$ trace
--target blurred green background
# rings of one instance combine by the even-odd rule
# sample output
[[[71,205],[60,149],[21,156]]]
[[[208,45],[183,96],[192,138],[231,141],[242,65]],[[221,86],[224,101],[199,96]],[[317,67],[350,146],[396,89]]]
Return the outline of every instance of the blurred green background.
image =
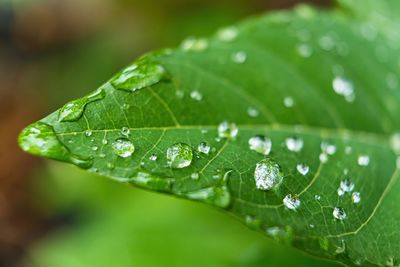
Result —
[[[16,138],[23,126],[42,117],[68,101],[94,90],[113,74],[141,54],[154,49],[177,46],[181,40],[190,35],[201,36],[210,34],[220,27],[228,25],[243,18],[270,10],[290,7],[300,2],[309,2],[329,9],[332,1],[256,0],[187,1],[183,0],[84,0],[0,0],[0,258],[0,266],[68,267],[107,266],[212,266],[336,266],[309,257],[283,244],[279,244],[247,228],[226,214],[204,205],[136,189],[103,178],[90,175],[76,168],[54,162],[44,161],[22,153],[17,147]]]

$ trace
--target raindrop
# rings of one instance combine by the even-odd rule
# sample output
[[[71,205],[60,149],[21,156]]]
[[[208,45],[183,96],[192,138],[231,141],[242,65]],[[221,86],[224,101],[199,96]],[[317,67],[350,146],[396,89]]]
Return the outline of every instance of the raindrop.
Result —
[[[231,27],[227,27],[222,29],[218,31],[217,35],[219,39],[220,40],[225,42],[229,42],[234,40],[238,36],[239,32],[237,28],[232,26]]]
[[[299,164],[297,164],[296,168],[299,173],[304,176],[308,174],[309,170],[309,166],[303,163]]]
[[[179,99],[183,99],[184,95],[185,94],[183,90],[177,90],[175,93],[176,97]]]
[[[308,44],[301,44],[297,46],[297,51],[300,56],[304,58],[308,58],[309,57],[313,54],[313,50],[311,46]]]
[[[187,51],[194,51],[198,52],[206,50],[208,47],[208,43],[207,39],[203,38],[198,38],[190,37],[188,38],[182,42],[181,47],[182,50]]]
[[[108,144],[108,140],[107,139],[103,139],[102,142],[103,145],[107,145]]]
[[[332,86],[335,93],[344,97],[347,102],[353,102],[355,98],[355,94],[353,84],[350,80],[348,80],[343,77],[338,76],[334,78],[332,82]]]
[[[257,117],[259,116],[259,112],[256,108],[252,107],[248,107],[247,110],[247,114],[251,117]]]
[[[338,220],[342,220],[346,219],[346,213],[343,208],[339,207],[335,207],[333,210],[333,214],[334,218]]]
[[[283,200],[283,203],[286,207],[287,208],[291,210],[295,210],[299,208],[301,203],[301,202],[297,195],[293,195],[289,194],[285,196]]]
[[[85,131],[85,135],[88,137],[90,137],[92,134],[92,130],[89,129]]]
[[[190,177],[192,178],[190,179],[197,180],[199,179],[199,174],[197,173],[192,173]]]
[[[319,44],[322,49],[327,51],[331,51],[335,46],[335,42],[331,35],[323,35],[319,40]]]
[[[132,142],[125,138],[120,138],[116,140],[115,140],[112,145],[113,151],[119,156],[123,158],[127,158],[131,156],[134,153],[135,149],[134,144],[133,146]]]
[[[322,152],[328,155],[332,155],[336,153],[336,146],[327,142],[322,142],[321,144],[321,148]]]
[[[207,142],[202,142],[198,145],[197,149],[199,153],[202,153],[208,155],[210,153],[211,147]]]
[[[92,149],[93,151],[97,151],[98,149],[98,147],[97,146],[93,146]]]
[[[259,229],[261,224],[261,221],[255,217],[250,215],[248,215],[245,217],[245,221],[246,225],[252,229]]]
[[[338,197],[339,195],[340,197],[344,195],[345,193],[345,192],[340,186],[337,190]]]
[[[359,166],[368,166],[370,162],[370,159],[368,155],[360,155],[357,160]]]
[[[321,200],[321,196],[316,194],[315,196],[314,194],[314,198],[316,201],[320,201]]]
[[[193,90],[190,94],[190,96],[193,100],[197,101],[201,101],[203,99],[203,95],[197,90]]]
[[[254,175],[256,186],[259,190],[266,190],[275,189],[280,185],[283,180],[283,174],[282,174],[280,165],[276,162],[271,159],[266,158],[262,160],[256,164]]]
[[[125,136],[128,136],[130,133],[130,129],[127,127],[122,127],[120,131],[121,134]]]
[[[295,137],[290,137],[286,139],[286,146],[288,150],[294,152],[298,152],[302,150],[304,143],[302,139]]]
[[[115,168],[115,165],[112,163],[108,162],[107,164],[107,168],[111,170]]]
[[[243,51],[240,51],[233,53],[231,57],[231,58],[234,63],[241,64],[245,63],[247,59],[247,53]]]
[[[270,152],[272,147],[272,143],[271,139],[264,137],[266,136],[256,135],[258,136],[251,137],[248,141],[249,147],[250,149],[259,153],[263,155],[268,155]]]
[[[122,107],[123,110],[128,110],[130,107],[130,105],[126,103],[124,103]]]
[[[225,122],[220,123],[218,127],[218,135],[220,138],[224,138],[233,139],[237,136],[239,128],[235,125],[237,124],[226,122],[228,121],[223,121]]]
[[[189,145],[182,143],[177,143],[168,148],[166,154],[169,166],[173,168],[183,168],[187,167],[191,164],[193,157],[192,149]]]
[[[156,154],[152,154],[149,158],[149,160],[154,161],[156,161],[158,157],[157,156]]]
[[[352,193],[352,199],[353,203],[357,204],[361,201],[361,197],[360,192],[356,192]]]
[[[392,149],[395,153],[400,154],[400,133],[397,133],[393,134],[390,138],[390,145]]]
[[[319,155],[319,159],[321,163],[326,163],[328,160],[328,155],[326,153],[322,153]]]
[[[347,179],[340,181],[340,189],[341,189],[345,192],[350,192],[354,190],[355,184],[348,179]]]
[[[294,101],[292,97],[285,97],[284,100],[284,106],[288,108],[290,108],[294,106]]]

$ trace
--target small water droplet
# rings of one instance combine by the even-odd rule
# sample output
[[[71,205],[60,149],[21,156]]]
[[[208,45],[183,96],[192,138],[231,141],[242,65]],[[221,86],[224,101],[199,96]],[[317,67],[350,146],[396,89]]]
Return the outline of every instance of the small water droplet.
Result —
[[[344,209],[340,207],[335,207],[333,210],[333,214],[334,218],[338,220],[342,220],[346,219],[346,213]]]
[[[85,131],[85,135],[88,137],[90,137],[92,134],[93,133],[92,130],[89,129]]]
[[[169,166],[173,168],[179,168],[177,169],[184,168],[190,166],[191,163],[193,158],[192,148],[188,145],[183,143],[177,143],[168,148],[166,154]]]
[[[299,173],[304,176],[308,174],[309,170],[309,166],[303,163],[299,163],[301,164],[297,164],[296,168]]]
[[[259,112],[256,108],[252,107],[248,107],[247,110],[247,114],[251,117],[257,117],[259,116]]]
[[[315,225],[313,224],[309,224],[309,227],[313,229],[314,227],[315,229]]]
[[[98,147],[97,146],[93,146],[92,149],[93,151],[97,151],[98,149]]]
[[[321,200],[321,196],[317,194],[315,196],[314,194],[314,198],[316,201],[320,201]]]
[[[200,52],[206,50],[208,47],[208,40],[204,38],[200,38],[190,37],[183,41],[181,45],[181,49],[185,51],[191,51]]]
[[[297,51],[298,53],[301,57],[306,58],[310,57],[313,53],[313,48],[308,44],[299,44],[297,47]]]
[[[284,106],[288,108],[290,108],[294,106],[294,101],[292,97],[285,97],[284,100]]]
[[[125,136],[128,136],[130,133],[130,129],[127,127],[122,127],[120,131],[121,134]]]
[[[335,42],[332,36],[328,35],[323,35],[319,40],[319,44],[322,49],[327,51],[331,51],[335,46]]]
[[[151,156],[150,154],[149,160],[152,161],[156,161],[158,157],[157,156],[156,154],[152,154]]]
[[[297,195],[293,195],[289,194],[285,196],[283,200],[283,203],[286,207],[287,208],[291,210],[295,210],[299,208],[301,203],[301,202]]]
[[[232,26],[221,29],[221,30],[218,31],[217,35],[219,39],[220,40],[225,42],[229,42],[235,40],[237,37],[239,33],[238,29],[236,27]]]
[[[340,189],[341,189],[345,192],[350,192],[354,190],[355,184],[348,179],[345,179],[340,182]]]
[[[287,138],[285,142],[286,142],[286,146],[288,150],[294,152],[298,152],[302,150],[304,143],[302,139],[295,137],[291,137]]]
[[[270,152],[272,147],[272,143],[271,139],[261,135],[256,135],[258,136],[251,137],[248,141],[249,147],[250,149],[259,153],[263,155],[269,155]]]
[[[126,103],[124,103],[122,107],[123,110],[128,110],[130,107],[130,105]]]
[[[106,154],[104,153],[100,153],[99,156],[101,158],[105,158],[106,156]]]
[[[202,142],[198,145],[197,149],[199,153],[202,153],[208,155],[210,153],[211,147],[207,142]]]
[[[199,174],[197,173],[192,173],[190,177],[192,178],[190,179],[197,180],[199,179]]]
[[[338,197],[339,195],[340,197],[344,195],[345,193],[345,192],[340,186],[337,190]]]
[[[237,124],[226,122],[228,121],[224,121],[218,125],[218,135],[220,138],[224,138],[233,139],[237,136],[239,128],[235,125]]]
[[[370,162],[370,159],[368,155],[360,155],[357,160],[359,166],[368,166]]]
[[[224,185],[220,187],[213,187],[205,188],[195,191],[183,194],[187,197],[187,198],[195,200],[199,200],[222,208],[226,208],[230,205],[231,201],[231,196],[226,185]]]
[[[190,94],[190,96],[193,100],[197,101],[201,101],[203,99],[203,95],[197,90],[193,90]]]
[[[328,155],[326,153],[322,153],[319,155],[319,159],[321,163],[326,163],[328,160]]]
[[[245,63],[247,59],[247,53],[243,51],[240,51],[233,53],[231,57],[231,58],[234,63],[241,64]]]
[[[280,185],[283,180],[283,174],[282,174],[280,165],[276,162],[271,159],[266,158],[262,160],[256,164],[254,175],[256,186],[259,190],[267,190],[276,189]]]
[[[245,217],[245,221],[246,225],[252,229],[259,229],[261,225],[261,220],[258,219],[254,216],[248,215]]]
[[[131,156],[134,152],[135,151],[135,147],[130,140],[129,140],[125,138],[119,138],[113,142],[112,147],[115,154],[123,158],[127,158]]]
[[[185,94],[186,93],[182,90],[177,90],[175,93],[175,94],[178,99],[183,99]]]
[[[107,168],[111,170],[115,168],[115,165],[113,163],[109,162],[107,164]]]
[[[108,140],[107,139],[103,139],[102,142],[103,145],[107,145],[108,144]]]
[[[352,195],[352,199],[353,203],[358,204],[361,200],[361,196],[360,192],[353,192]]]
[[[347,102],[353,102],[355,99],[355,94],[353,84],[351,81],[343,77],[337,76],[333,79],[332,84],[332,86],[335,93],[344,97]]]

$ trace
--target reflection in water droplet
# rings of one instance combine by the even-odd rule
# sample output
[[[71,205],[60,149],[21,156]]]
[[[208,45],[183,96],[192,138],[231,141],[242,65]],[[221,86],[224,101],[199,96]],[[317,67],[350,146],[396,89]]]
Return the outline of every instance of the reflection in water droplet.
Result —
[[[368,166],[370,162],[370,159],[368,155],[360,155],[357,160],[359,166]]]
[[[69,121],[74,121],[79,119],[83,114],[86,105],[90,103],[104,98],[106,94],[104,90],[100,89],[89,95],[79,99],[71,101],[64,105],[59,111],[58,118],[60,122]]]
[[[131,141],[125,138],[119,138],[113,142],[112,146],[114,153],[120,157],[124,158],[128,158],[129,157],[134,153],[135,149],[135,148]]]
[[[346,219],[346,213],[343,208],[339,207],[335,207],[333,210],[333,214],[334,218],[338,220],[342,220]]]
[[[353,102],[355,99],[355,94],[353,84],[350,80],[346,79],[343,77],[338,76],[334,78],[332,82],[332,86],[336,94],[343,96],[347,102]]]
[[[208,47],[208,43],[207,39],[203,38],[201,38],[189,37],[183,41],[181,45],[181,49],[185,51],[191,51],[200,52],[206,50]]]
[[[259,111],[253,107],[248,107],[247,112],[247,114],[251,117],[258,117],[259,115]]]
[[[243,51],[240,51],[233,53],[231,57],[231,58],[234,63],[241,64],[245,63],[247,59],[247,53]]]
[[[168,148],[166,154],[169,166],[173,168],[184,168],[190,166],[191,163],[193,158],[192,148],[188,145],[183,143],[177,143]]]
[[[225,122],[220,123],[218,127],[218,135],[220,138],[224,138],[233,139],[237,136],[239,128],[235,125],[237,124],[226,122],[228,121],[223,121]]]
[[[265,190],[276,189],[280,185],[283,180],[283,174],[282,174],[280,165],[276,162],[271,159],[266,158],[262,160],[256,164],[254,175],[256,186],[259,190]]]
[[[264,137],[266,136],[256,135],[258,136],[251,137],[248,141],[249,147],[250,149],[259,153],[263,155],[268,155],[270,152],[272,147],[272,143],[271,139]]]
[[[197,149],[199,153],[202,153],[208,155],[210,153],[211,147],[207,142],[202,142],[198,145]]]
[[[356,192],[352,193],[352,199],[353,203],[358,204],[361,200],[361,196],[360,192]]]
[[[298,172],[304,176],[308,174],[309,170],[309,166],[303,163],[299,163],[301,164],[297,164],[296,168]]]
[[[302,150],[304,144],[303,140],[296,137],[290,137],[286,139],[285,143],[288,150],[294,152],[298,152]]]
[[[237,28],[232,26],[231,27],[227,27],[222,29],[218,31],[217,35],[219,39],[220,40],[225,42],[229,42],[234,40],[238,36],[239,32]]]
[[[283,203],[286,207],[287,208],[291,210],[295,210],[299,208],[301,203],[301,202],[297,195],[293,195],[289,194],[285,196],[283,200]]]
[[[193,90],[190,94],[190,96],[193,100],[200,101],[203,99],[203,95],[197,90]]]

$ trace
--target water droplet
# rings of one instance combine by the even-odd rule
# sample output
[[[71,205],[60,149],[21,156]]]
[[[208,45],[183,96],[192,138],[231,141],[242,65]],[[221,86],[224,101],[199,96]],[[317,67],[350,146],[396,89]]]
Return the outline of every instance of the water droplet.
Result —
[[[115,168],[115,165],[113,163],[109,162],[107,164],[107,168],[111,170]]]
[[[198,145],[197,149],[199,153],[202,153],[208,155],[210,153],[211,147],[207,142],[202,142]]]
[[[102,142],[103,145],[107,145],[108,144],[108,140],[107,139],[103,139]]]
[[[327,51],[331,51],[335,46],[335,42],[331,35],[323,35],[319,40],[319,44],[322,49]]]
[[[110,81],[112,86],[117,89],[122,90],[133,92],[146,87],[156,84],[162,80],[166,73],[165,69],[160,65],[150,61],[146,58],[143,58],[132,65],[126,68],[121,72],[114,77]]]
[[[297,51],[300,56],[304,58],[308,58],[309,57],[313,54],[313,50],[311,46],[308,44],[301,44],[297,46]]]
[[[175,94],[178,99],[183,99],[185,94],[186,93],[182,90],[177,90],[175,93]]]
[[[316,194],[315,196],[314,194],[314,198],[316,201],[320,201],[321,200],[321,196]]]
[[[345,192],[340,186],[337,190],[338,197],[339,195],[340,197],[344,195],[345,193]]]
[[[92,134],[93,133],[92,130],[89,129],[85,131],[85,135],[88,137],[90,137]]]
[[[93,151],[97,151],[98,149],[98,147],[97,146],[93,146],[92,149]]]
[[[270,152],[272,147],[272,143],[271,139],[264,137],[266,136],[256,135],[258,136],[251,137],[248,141],[249,147],[250,149],[259,153],[263,155],[269,155]]]
[[[230,205],[231,201],[231,196],[226,185],[224,185],[220,187],[213,187],[205,188],[195,191],[183,194],[185,196],[190,199],[203,201],[203,202],[211,204],[217,206],[217,207],[226,208]]]
[[[258,117],[259,115],[259,111],[253,107],[248,107],[247,110],[247,114],[251,117]]]
[[[134,152],[135,151],[135,147],[130,140],[129,140],[125,138],[119,138],[113,142],[112,147],[115,154],[123,158],[127,158],[131,156]]]
[[[291,210],[295,210],[299,208],[301,203],[301,202],[297,195],[293,195],[289,194],[285,196],[283,200],[283,203],[286,207],[287,208]]]
[[[309,224],[309,227],[313,229],[314,227],[315,229],[315,225],[313,224]]]
[[[192,173],[190,177],[192,178],[190,179],[197,180],[199,179],[199,174],[197,173]]]
[[[169,166],[173,168],[183,168],[187,167],[191,164],[193,157],[192,149],[189,145],[182,143],[177,143],[168,148],[166,154]]]
[[[237,136],[239,128],[235,125],[237,124],[226,122],[228,121],[224,121],[218,125],[218,135],[220,138],[224,138],[233,139]]]
[[[332,84],[332,86],[335,93],[344,97],[347,102],[353,102],[355,98],[355,94],[353,84],[350,80],[344,78],[344,77],[337,76],[333,79]]]
[[[208,47],[208,43],[207,39],[203,38],[201,38],[189,37],[183,41],[181,45],[181,49],[185,51],[191,51],[200,52],[206,50]]]
[[[149,160],[152,161],[156,161],[158,157],[157,156],[156,154],[152,154],[151,156],[150,154]]]
[[[106,156],[106,154],[104,153],[100,153],[99,156],[101,158],[105,158]]]
[[[295,137],[291,137],[287,138],[285,142],[286,142],[286,146],[288,150],[294,152],[298,152],[302,150],[304,143],[302,139]]]
[[[127,136],[130,134],[130,129],[127,127],[122,127],[120,131],[122,135]]]
[[[245,63],[247,59],[247,53],[243,51],[240,51],[233,53],[231,57],[231,58],[234,63],[241,64]]]
[[[255,230],[260,228],[261,224],[261,220],[260,220],[253,216],[249,215],[248,214],[245,218],[245,221],[246,225],[252,229],[256,229]]]
[[[256,165],[254,176],[256,184],[256,187],[260,190],[266,190],[275,189],[280,185],[283,180],[283,174],[282,174],[280,165],[276,162],[271,159],[264,159],[259,162]]]
[[[370,162],[370,159],[368,155],[360,155],[357,160],[359,166],[368,166]]]
[[[59,111],[58,118],[60,122],[69,121],[74,121],[79,119],[82,115],[87,104],[104,98],[106,93],[103,89],[100,89],[89,95],[79,99],[71,101],[64,105]]]
[[[130,105],[126,103],[124,103],[122,107],[123,110],[128,110],[130,107]]]
[[[354,190],[355,184],[348,179],[347,179],[340,181],[340,189],[341,189],[345,192],[350,192]]]
[[[343,208],[339,207],[335,207],[333,210],[333,214],[334,218],[338,220],[342,220],[346,219],[346,213]]]
[[[200,101],[203,99],[203,95],[198,91],[197,90],[193,90],[190,94],[190,96],[193,100]]]
[[[292,97],[285,97],[284,100],[284,106],[288,108],[290,108],[294,106],[294,101]]]
[[[328,160],[328,155],[326,153],[322,153],[319,155],[319,159],[321,163],[326,163]]]
[[[309,166],[303,163],[299,163],[301,164],[297,164],[296,168],[299,173],[304,176],[308,174],[309,170]]]
[[[321,143],[321,148],[322,152],[328,155],[332,155],[336,153],[336,146],[327,142],[326,143],[325,141]]]
[[[352,199],[353,203],[358,204],[361,200],[361,196],[360,192],[356,192],[352,193]]]
[[[400,154],[400,133],[396,133],[392,135],[390,139],[390,145],[392,149],[396,154]]]
[[[239,32],[237,28],[233,26],[229,27],[227,27],[222,29],[218,31],[217,35],[219,39],[220,40],[225,42],[229,42],[234,40],[238,36]]]

